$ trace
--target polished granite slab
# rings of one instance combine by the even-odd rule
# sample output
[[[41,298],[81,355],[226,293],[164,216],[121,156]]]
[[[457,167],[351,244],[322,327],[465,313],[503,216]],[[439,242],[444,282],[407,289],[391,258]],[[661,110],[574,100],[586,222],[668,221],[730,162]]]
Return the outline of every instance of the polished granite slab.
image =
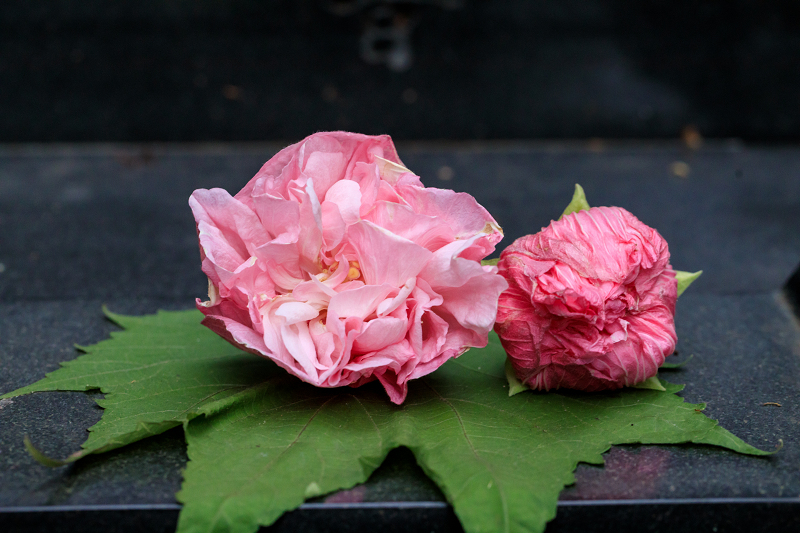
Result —
[[[560,213],[576,181],[584,186],[592,205],[623,205],[669,239],[675,268],[706,272],[678,303],[679,361],[694,356],[684,368],[663,373],[667,380],[687,384],[682,394],[688,401],[708,403],[707,414],[737,435],[762,449],[784,448],[772,457],[756,458],[702,446],[623,446],[606,453],[606,467],[579,465],[576,484],[562,493],[558,516],[547,531],[598,530],[694,531],[703,529],[797,531],[800,520],[800,326],[783,286],[800,261],[800,148],[749,148],[733,143],[714,143],[696,152],[672,144],[464,143],[400,145],[400,157],[430,185],[469,191],[494,214],[506,231],[507,241],[538,229]],[[221,186],[235,192],[277,148],[273,145],[139,146],[23,146],[0,146],[0,393],[28,384],[77,354],[72,345],[101,341],[115,328],[99,311],[103,303],[116,312],[135,314],[188,307],[205,289],[187,197],[195,187]],[[76,450],[101,412],[88,393],[41,393],[0,403],[0,531],[172,531],[179,508],[174,499],[186,458],[180,429],[55,470],[40,466],[24,450],[21,439],[27,433],[45,453],[63,457]],[[457,531],[461,529],[438,489],[423,475],[406,449],[395,450],[365,485],[320,498],[281,518],[272,531],[361,531],[378,525],[388,531]],[[691,171],[685,178],[672,173],[676,160],[686,163]]]

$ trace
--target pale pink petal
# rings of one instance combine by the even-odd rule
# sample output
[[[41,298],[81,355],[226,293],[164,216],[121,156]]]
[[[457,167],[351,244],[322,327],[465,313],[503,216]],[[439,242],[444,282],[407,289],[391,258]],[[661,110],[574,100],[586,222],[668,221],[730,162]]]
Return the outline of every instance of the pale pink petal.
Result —
[[[227,272],[231,273],[250,257],[242,254],[247,253],[246,249],[238,249],[232,246],[221,230],[207,222],[201,220],[198,224],[198,236],[204,261],[204,272],[216,281]]]
[[[330,250],[338,246],[343,239],[346,232],[347,227],[337,205],[326,201],[321,204],[321,211],[322,235],[325,250]]]
[[[303,282],[294,287],[292,292],[292,296],[299,301],[307,302],[313,305],[323,305],[323,307],[327,307],[331,297],[337,294],[334,290],[316,277],[312,277],[311,281]]]
[[[375,313],[378,306],[394,289],[388,284],[382,285],[366,285],[359,288],[338,293],[331,297],[328,309],[340,317],[344,317],[359,316],[362,320]]]
[[[345,155],[339,152],[326,152],[316,151],[311,153],[306,162],[304,169],[304,173],[313,181],[315,190],[318,198],[324,199],[329,188],[336,182],[344,177],[344,172],[347,162]]]
[[[255,256],[259,259],[260,267],[268,274],[274,285],[284,292],[290,291],[298,284],[306,280],[299,262],[298,247],[296,244],[278,244],[271,242],[260,247],[255,250]]]
[[[301,302],[288,302],[282,304],[275,312],[275,316],[280,316],[286,319],[285,325],[291,325],[300,322],[306,322],[315,318],[319,315],[319,311],[307,303]]]
[[[336,344],[334,336],[325,326],[321,321],[312,321],[309,325],[309,332],[314,343],[317,355],[317,367],[321,369],[329,369],[335,366],[332,355],[336,349]],[[327,378],[323,373],[322,379]]]
[[[267,194],[287,198],[286,186],[290,180],[294,179],[290,172],[291,163],[296,156],[301,144],[297,143],[283,149],[264,164],[258,172],[234,198],[254,208],[252,197]]]
[[[299,239],[298,246],[300,267],[306,271],[313,272],[317,267],[317,260],[323,241],[322,231],[321,208],[314,189],[313,182],[309,180],[301,196],[300,211],[300,222],[302,229]]]
[[[295,202],[281,198],[265,195],[253,197],[255,211],[269,236],[270,240],[275,239],[279,242],[283,243],[296,242],[300,231],[300,220],[299,205]]]
[[[344,180],[333,184],[327,192],[323,205],[323,209],[327,203],[335,205],[345,223],[349,225],[359,221],[359,211],[361,204],[361,191],[358,183],[348,180]]]
[[[403,204],[381,201],[375,203],[374,207],[365,218],[378,226],[382,227],[399,236],[412,241],[431,251],[435,251],[454,240],[455,236],[451,228],[443,224],[436,217],[415,213],[411,207]]]
[[[222,189],[198,189],[191,195],[189,203],[198,224],[204,222],[219,229],[225,241],[243,257],[249,257],[257,246],[268,241],[270,237],[261,225],[257,215],[247,206],[230,196],[228,192]]]
[[[419,275],[423,279],[435,289],[443,287],[460,287],[470,278],[485,274],[479,262],[459,257],[463,250],[468,249],[477,237],[469,239],[455,241],[441,248],[432,254],[431,258]]]
[[[309,382],[317,385],[321,384],[315,364],[317,359],[316,348],[309,332],[307,322],[299,322],[289,325],[281,326],[281,339],[287,351],[304,370]]]
[[[416,278],[410,278],[403,286],[400,290],[397,295],[391,298],[388,298],[380,303],[376,311],[378,316],[381,317],[388,315],[393,312],[406,301],[407,298],[416,286]]]
[[[359,184],[359,188],[361,195],[361,204],[359,210],[359,216],[363,217],[372,209],[373,205],[376,201],[381,182],[376,165],[362,162],[358,162],[355,166],[352,175],[350,179]]]
[[[508,286],[507,282],[501,277],[493,274],[482,274],[470,278],[461,287],[441,287],[436,289],[443,299],[441,307],[445,309],[464,327],[479,332],[489,332],[493,327],[497,313],[497,304],[499,296]]]
[[[398,342],[405,337],[408,327],[408,320],[391,317],[386,317],[382,318],[377,318],[367,322],[362,332],[356,337],[353,348],[361,353],[379,350],[391,344]]]
[[[418,275],[433,254],[429,251],[415,243],[397,236],[386,230],[367,221],[362,220],[348,228],[348,239],[356,251],[362,274],[367,284],[380,285],[387,284],[394,287],[399,287],[403,285],[411,278]]]
[[[406,174],[411,174],[411,171],[401,164],[397,163],[376,155],[374,158],[377,166],[380,177],[391,185],[396,186],[400,177]]]
[[[461,239],[480,234],[489,235],[494,245],[502,239],[502,232],[493,217],[469,194],[434,188],[423,188],[406,185],[398,187],[399,194],[416,212],[439,218],[443,224],[451,228],[457,238]]]
[[[208,315],[203,319],[202,324],[237,346],[246,351],[263,356],[269,354],[269,351],[261,338],[253,329],[225,316],[213,315]]]
[[[383,386],[392,402],[398,405],[402,404],[406,399],[408,391],[408,382],[398,383],[396,375],[390,371],[380,373],[376,373],[377,378]]]
[[[436,356],[445,342],[448,327],[446,322],[436,314],[431,312],[431,308],[442,305],[442,297],[435,293],[422,280],[418,280],[418,284],[412,292],[410,300],[409,325],[408,339],[420,362],[428,361]]]

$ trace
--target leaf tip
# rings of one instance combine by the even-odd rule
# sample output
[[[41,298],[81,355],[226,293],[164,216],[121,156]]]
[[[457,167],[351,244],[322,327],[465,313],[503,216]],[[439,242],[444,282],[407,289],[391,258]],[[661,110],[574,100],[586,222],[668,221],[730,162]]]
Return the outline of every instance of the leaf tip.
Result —
[[[316,482],[311,482],[306,486],[304,494],[305,498],[311,498],[319,495],[323,492]]]
[[[123,316],[115,313],[111,311],[106,304],[103,304],[101,308],[104,315],[107,319],[119,326],[124,328],[123,321]]]
[[[54,459],[44,454],[33,445],[28,435],[25,433],[23,440],[24,446],[33,459],[45,466],[52,468],[60,467],[75,461],[82,456],[82,452],[78,452],[72,455],[68,459],[61,461],[63,460]]]

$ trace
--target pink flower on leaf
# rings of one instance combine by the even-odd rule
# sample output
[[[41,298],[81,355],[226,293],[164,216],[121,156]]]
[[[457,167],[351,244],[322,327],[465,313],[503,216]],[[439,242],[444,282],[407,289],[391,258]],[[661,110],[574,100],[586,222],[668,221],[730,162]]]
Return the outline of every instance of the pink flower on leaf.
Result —
[[[204,324],[241,349],[269,358],[304,381],[320,387],[356,386],[378,379],[393,402],[400,404],[406,397],[408,380],[426,375],[470,347],[484,347],[496,315],[498,295],[508,286],[495,267],[481,266],[480,260],[493,252],[502,235],[493,217],[468,194],[424,187],[418,177],[402,165],[389,136],[370,136],[341,132],[315,134],[273,156],[238,194],[232,197],[222,189],[196,190],[189,201],[197,223],[203,271],[209,278],[209,301],[196,304],[205,315]]]

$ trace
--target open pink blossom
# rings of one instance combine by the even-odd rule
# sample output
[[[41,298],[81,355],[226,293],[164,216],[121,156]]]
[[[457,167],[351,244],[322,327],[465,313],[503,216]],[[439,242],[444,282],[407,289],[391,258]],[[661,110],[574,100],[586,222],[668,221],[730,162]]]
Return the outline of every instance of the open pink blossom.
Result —
[[[197,223],[203,271],[209,278],[209,301],[196,303],[206,317],[202,323],[240,348],[269,358],[304,381],[320,387],[356,386],[378,379],[393,402],[400,404],[406,397],[408,380],[426,375],[470,347],[484,347],[496,315],[498,295],[508,286],[495,267],[481,267],[480,260],[490,254],[503,236],[493,217],[468,194],[424,187],[417,176],[403,166],[389,137],[334,132],[315,134],[277,153],[234,198],[223,189],[195,190],[189,201]]]
[[[566,388],[592,391],[633,385],[654,376],[667,355],[673,353],[676,343],[674,317],[677,289],[675,274],[670,265],[667,243],[657,231],[645,225],[625,209],[614,207],[598,207],[567,215],[536,234],[520,238],[502,252],[498,268],[509,283],[509,288],[500,295],[496,329],[519,380],[531,388],[544,390]]]

